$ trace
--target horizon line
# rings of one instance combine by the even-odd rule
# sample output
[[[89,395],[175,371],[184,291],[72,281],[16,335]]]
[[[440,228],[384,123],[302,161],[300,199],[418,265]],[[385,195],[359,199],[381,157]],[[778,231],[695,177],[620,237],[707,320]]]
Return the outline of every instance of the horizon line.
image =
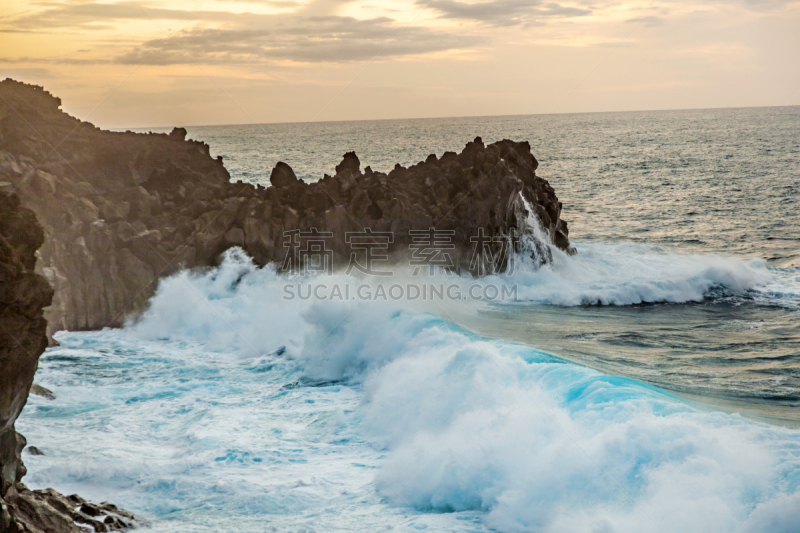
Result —
[[[333,120],[288,121],[270,122],[258,122],[180,125],[164,126],[128,127],[109,128],[109,131],[137,131],[152,129],[166,129],[178,127],[192,128],[213,127],[249,126],[272,125],[308,125],[318,123],[323,124],[328,123],[369,122],[427,120],[461,119],[480,118],[521,117],[596,114],[627,113],[684,111],[706,111],[744,109],[763,109],[774,108],[778,109],[800,107],[800,103],[780,105],[743,106],[682,108],[597,111],[563,112],[532,113],[485,115],[468,115],[400,118],[353,119]]]

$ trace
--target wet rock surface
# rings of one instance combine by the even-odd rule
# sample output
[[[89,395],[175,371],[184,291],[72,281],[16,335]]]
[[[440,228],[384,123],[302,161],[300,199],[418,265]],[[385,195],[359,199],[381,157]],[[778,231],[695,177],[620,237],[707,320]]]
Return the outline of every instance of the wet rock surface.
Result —
[[[136,520],[133,515],[109,503],[93,504],[76,495],[65,496],[52,489],[29,491],[22,483],[18,483],[14,495],[8,498],[5,505],[6,517],[0,517],[0,531],[7,531],[11,533],[69,533],[104,532],[131,529],[135,527]]]
[[[35,393],[55,398],[47,389],[32,384],[40,356],[47,346],[46,325],[42,310],[52,301],[53,290],[45,278],[34,272],[36,261],[36,250],[44,243],[45,235],[32,210],[22,207],[18,195],[0,191],[0,532],[19,533],[68,533],[86,531],[105,531],[128,528],[133,524],[134,517],[110,504],[93,505],[77,496],[65,497],[52,489],[31,491],[21,481],[27,471],[22,459],[22,453],[27,444],[25,438],[15,430],[15,423],[26,402],[32,387],[36,387]],[[41,451],[31,445],[27,453],[42,455]]]
[[[365,169],[354,152],[347,153],[333,174],[311,184],[298,180],[289,165],[279,162],[270,174],[270,188],[232,182],[220,158],[211,158],[207,144],[186,139],[186,129],[176,128],[170,135],[102,131],[60,111],[60,100],[41,88],[5,79],[0,87],[0,181],[21,196],[23,205],[33,210],[44,226],[44,240],[36,270],[56,289],[52,305],[45,310],[49,334],[62,329],[79,330],[121,325],[128,316],[142,309],[156,288],[157,280],[182,268],[215,265],[224,249],[239,245],[259,264],[275,263],[284,268],[296,267],[287,254],[292,232],[332,232],[329,246],[335,267],[347,267],[352,250],[344,235],[348,232],[392,232],[387,252],[395,261],[408,261],[416,232],[436,228],[452,244],[446,269],[480,275],[505,268],[503,263],[486,268],[474,262],[475,236],[482,232],[495,254],[515,232],[530,232],[529,211],[533,211],[544,235],[558,248],[570,251],[567,224],[561,217],[561,205],[550,183],[534,174],[538,164],[527,142],[501,141],[487,146],[478,137],[459,154],[448,152],[407,168],[398,165],[387,174]]]

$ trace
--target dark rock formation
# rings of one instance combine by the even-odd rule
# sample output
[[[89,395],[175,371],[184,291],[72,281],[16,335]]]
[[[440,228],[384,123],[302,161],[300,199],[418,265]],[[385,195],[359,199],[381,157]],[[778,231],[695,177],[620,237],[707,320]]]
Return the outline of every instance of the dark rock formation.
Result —
[[[293,170],[289,165],[283,162],[278,162],[272,171],[270,178],[270,182],[274,187],[279,188],[291,186],[297,183],[298,179]]]
[[[6,507],[8,522],[6,528],[0,531],[11,533],[69,533],[104,532],[134,528],[135,516],[109,503],[93,504],[76,495],[65,496],[52,489],[31,491],[20,483],[14,499],[9,499]],[[0,529],[4,526],[0,515]]]
[[[355,152],[347,152],[344,156],[343,160],[340,164],[335,167],[336,174],[338,175],[343,172],[348,171],[354,176],[360,174],[360,161]]]
[[[27,400],[39,359],[47,346],[46,325],[42,310],[52,301],[53,291],[45,278],[35,273],[36,251],[44,241],[45,235],[33,212],[20,206],[20,198],[14,194],[0,191],[0,531],[12,533],[77,533],[84,530],[79,525],[90,526],[95,532],[126,528],[133,519],[131,515],[108,504],[93,505],[76,496],[65,497],[52,490],[30,491],[21,481],[27,471],[20,455],[27,444],[24,437],[16,432],[14,425]],[[30,454],[42,453],[34,447],[29,447]],[[38,393],[53,394],[39,386]]]
[[[79,330],[121,325],[126,316],[142,308],[154,291],[158,279],[185,267],[213,265],[223,250],[240,245],[259,265],[274,262],[291,269],[287,254],[288,230],[331,232],[334,267],[347,267],[351,252],[345,232],[394,232],[388,251],[397,261],[406,261],[414,255],[412,231],[434,229],[446,233],[453,247],[447,269],[481,274],[506,265],[481,266],[474,262],[475,237],[483,231],[495,253],[514,232],[529,233],[534,245],[525,247],[545,262],[550,248],[534,238],[529,213],[533,211],[543,234],[557,247],[569,251],[567,224],[560,218],[561,205],[549,183],[534,174],[538,164],[527,142],[500,141],[486,147],[479,137],[458,154],[451,151],[407,168],[398,165],[387,174],[364,169],[355,153],[347,153],[334,174],[311,184],[298,180],[289,166],[280,162],[272,172],[270,188],[231,182],[220,158],[213,159],[206,144],[185,139],[187,130],[176,128],[170,135],[105,132],[60,112],[60,100],[40,88],[8,80],[0,82],[0,186],[15,190],[45,225],[45,240],[37,269],[55,288],[54,304],[45,311],[50,333],[62,329]]]
[[[177,128],[171,135],[143,135],[100,131],[92,125],[75,119],[59,111],[60,100],[38,87],[7,80],[0,83],[0,188],[14,189],[43,225],[45,236],[37,269],[55,288],[54,302],[46,311],[49,333],[64,329],[81,330],[121,324],[127,314],[142,306],[152,294],[158,278],[185,266],[210,264],[235,216],[249,198],[230,195],[229,175],[220,162],[209,157],[209,147],[203,143],[184,140],[186,132]],[[240,188],[242,194],[253,191]]]
[[[14,424],[26,402],[40,356],[47,346],[46,323],[41,310],[52,301],[53,291],[45,279],[34,272],[36,250],[44,242],[44,234],[32,211],[20,207],[20,199],[15,195],[0,192],[0,292],[0,383],[0,497],[4,496],[21,478],[25,472],[20,456],[25,440],[15,432]]]

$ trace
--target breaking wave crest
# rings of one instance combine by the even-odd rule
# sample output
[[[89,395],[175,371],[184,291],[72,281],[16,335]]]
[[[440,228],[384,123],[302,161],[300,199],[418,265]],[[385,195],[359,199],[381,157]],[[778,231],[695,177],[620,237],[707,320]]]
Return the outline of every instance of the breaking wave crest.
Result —
[[[554,305],[570,306],[591,304],[614,305],[626,305],[661,302],[680,303],[701,301],[711,296],[741,296],[754,297],[775,295],[795,301],[800,293],[800,276],[791,269],[778,269],[770,267],[761,259],[745,260],[717,255],[686,255],[643,244],[577,244],[578,254],[572,257],[554,248],[552,263],[534,269],[524,260],[518,259],[510,276],[494,276],[486,280],[496,282],[502,280],[518,284],[518,299]]]
[[[362,397],[355,411],[330,423],[339,440],[351,435],[368,444],[361,453],[382,456],[373,484],[387,503],[425,513],[480,512],[485,526],[504,532],[643,532],[647,531],[795,533],[800,522],[800,434],[794,430],[764,425],[688,403],[659,389],[631,379],[606,375],[527,347],[477,337],[435,316],[398,309],[394,303],[358,302],[282,301],[281,277],[268,267],[259,269],[240,251],[231,251],[217,270],[199,274],[184,272],[162,281],[147,313],[126,334],[145,339],[189,340],[258,365],[290,360],[285,380],[307,385],[340,382],[356,389]],[[743,293],[776,284],[775,274],[763,264],[709,256],[675,256],[641,245],[583,246],[576,258],[556,257],[551,267],[515,272],[511,278],[520,284],[520,297],[563,306],[591,302],[629,304],[650,301],[694,301],[704,298],[713,287],[722,286],[732,293]]]
[[[698,302],[710,297],[783,298],[790,304],[800,303],[800,271],[796,269],[779,269],[770,267],[761,259],[745,260],[713,254],[683,254],[655,246],[633,243],[606,244],[602,243],[574,243],[577,255],[569,255],[553,245],[527,200],[520,196],[525,211],[518,216],[524,220],[517,253],[511,262],[511,272],[484,278],[485,283],[516,283],[518,300],[563,306],[592,305],[632,305],[646,303],[675,303]]]

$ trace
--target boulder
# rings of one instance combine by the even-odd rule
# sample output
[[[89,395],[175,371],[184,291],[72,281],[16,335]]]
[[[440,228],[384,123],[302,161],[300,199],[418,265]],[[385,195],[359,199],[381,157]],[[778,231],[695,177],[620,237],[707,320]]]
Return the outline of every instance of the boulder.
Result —
[[[291,167],[287,164],[283,162],[278,162],[271,172],[270,183],[277,188],[281,188],[291,186],[299,181]]]
[[[335,167],[336,173],[337,174],[348,171],[354,175],[360,175],[360,161],[355,152],[351,151],[344,154],[343,159],[341,163]]]

